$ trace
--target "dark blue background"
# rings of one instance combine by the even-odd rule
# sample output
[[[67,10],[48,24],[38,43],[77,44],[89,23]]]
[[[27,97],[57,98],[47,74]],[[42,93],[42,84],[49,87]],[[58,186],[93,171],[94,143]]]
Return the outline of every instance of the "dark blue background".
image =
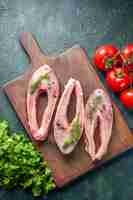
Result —
[[[59,53],[70,47],[76,43],[78,43],[87,50],[88,56],[92,57],[93,49],[97,46],[106,43],[114,43],[120,48],[128,42],[133,42],[133,0],[124,1],[126,0],[53,0],[0,0],[0,83],[1,85],[23,73],[26,69],[28,65],[28,60],[24,52],[21,48],[18,41],[19,35],[22,31],[30,31],[36,36],[41,48],[48,54]],[[133,151],[129,151],[119,158],[102,167],[93,173],[89,173],[68,186],[60,190],[51,192],[47,198],[50,200],[106,200],[133,200]],[[11,128],[15,131],[23,129],[8,101],[2,92],[0,95],[0,117],[8,119],[11,124]],[[29,192],[15,191],[8,192],[1,190],[0,195],[0,200],[32,200],[33,198]],[[121,108],[130,128],[133,128],[133,113],[125,111],[116,98],[115,99]]]

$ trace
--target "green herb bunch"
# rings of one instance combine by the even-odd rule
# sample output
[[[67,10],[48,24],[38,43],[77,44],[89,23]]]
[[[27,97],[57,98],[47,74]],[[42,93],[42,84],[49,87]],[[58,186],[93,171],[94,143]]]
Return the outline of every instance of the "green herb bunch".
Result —
[[[24,134],[18,133],[11,134],[9,130],[9,126],[7,121],[0,121],[0,186],[4,187],[6,189],[11,189],[15,187],[18,188],[27,189],[31,189],[33,196],[39,196],[45,194],[46,194],[52,189],[55,187],[51,173],[50,169],[48,168],[47,163],[43,161],[41,154],[37,151],[33,145]]]

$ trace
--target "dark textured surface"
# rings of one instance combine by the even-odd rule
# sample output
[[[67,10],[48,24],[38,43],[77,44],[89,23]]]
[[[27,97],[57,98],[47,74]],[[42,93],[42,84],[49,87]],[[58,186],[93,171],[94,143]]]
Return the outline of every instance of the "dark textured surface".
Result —
[[[63,51],[74,44],[79,43],[82,47],[86,48],[89,56],[92,56],[93,48],[104,43],[116,43],[120,47],[128,42],[133,41],[133,1],[118,0],[109,1],[105,0],[101,1],[97,0],[44,0],[11,0],[0,0],[0,85],[16,77],[23,72],[26,68],[28,61],[18,42],[19,34],[23,31],[30,31],[36,35],[42,49],[45,49],[46,54],[58,53]],[[131,151],[114,161],[93,173],[89,173],[84,176],[70,185],[58,191],[51,192],[47,198],[50,200],[70,200],[74,199],[81,200],[87,200],[91,199],[98,200],[120,200],[133,200],[133,152]],[[8,119],[11,123],[11,128],[15,130],[22,130],[22,128],[7,100],[2,93],[0,96],[0,117]],[[15,191],[7,192],[1,189],[0,196],[0,200],[16,200],[20,199],[25,200],[33,200],[31,194],[27,192]],[[122,110],[126,117],[131,128],[133,128],[133,113],[127,113],[122,107]]]

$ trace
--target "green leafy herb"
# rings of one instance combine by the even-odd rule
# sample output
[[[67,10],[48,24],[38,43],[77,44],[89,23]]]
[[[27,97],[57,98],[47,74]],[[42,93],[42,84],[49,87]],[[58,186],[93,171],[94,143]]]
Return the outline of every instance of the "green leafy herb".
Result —
[[[47,84],[49,80],[48,73],[47,73],[44,75],[40,76],[38,80],[32,82],[31,87],[31,94],[33,94],[36,90],[41,82],[45,83],[46,84]]]
[[[115,113],[115,109],[113,105],[112,106],[112,112]]]
[[[41,154],[37,151],[33,145],[27,138],[24,134],[17,133],[13,134],[10,133],[9,127],[7,121],[0,121],[0,175],[0,186],[4,187],[6,189],[11,189],[15,187],[17,187],[25,189],[31,189],[33,194],[33,196],[39,196],[45,194],[47,194],[50,190],[54,188],[55,186],[51,173],[50,169],[48,168],[47,164],[42,158]]]
[[[64,147],[68,147],[67,146],[74,143],[80,139],[80,125],[79,118],[78,117],[74,119],[72,123],[71,134],[68,140],[67,138],[64,142]]]
[[[93,116],[93,115],[97,109],[102,100],[102,97],[100,95],[95,97],[94,96],[93,103],[88,105],[90,109],[90,113],[89,114],[90,116],[88,117],[92,118]]]
[[[96,96],[94,99],[93,105],[97,110],[97,106],[101,103],[102,99],[102,96],[98,95],[100,96]]]

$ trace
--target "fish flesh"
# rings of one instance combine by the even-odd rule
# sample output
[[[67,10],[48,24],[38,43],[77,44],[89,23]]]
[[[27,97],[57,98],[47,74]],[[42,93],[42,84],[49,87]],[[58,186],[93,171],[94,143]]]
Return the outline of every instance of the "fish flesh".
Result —
[[[112,132],[113,119],[113,115],[112,104],[109,97],[103,89],[95,89],[89,97],[87,101],[87,103],[85,107],[85,137],[86,135],[85,144],[85,149],[89,154],[94,162],[95,159],[96,160],[101,160],[104,155],[106,154],[110,140]],[[96,153],[96,146],[94,138],[95,130],[97,128],[98,122],[99,124],[99,135],[101,142],[100,146]]]
[[[60,92],[59,83],[55,74],[51,67],[45,64],[37,69],[33,74],[29,82],[27,93],[27,109],[28,123],[30,128],[31,134],[34,139],[38,141],[42,141],[46,139],[47,138],[49,129],[51,122],[52,117],[58,100]],[[40,94],[43,94],[41,93],[46,93],[48,97],[48,101],[47,106],[44,111],[43,114],[41,123],[39,128],[39,126],[37,120],[37,101]]]
[[[68,154],[72,152],[76,146],[80,139],[82,135],[84,127],[84,108],[83,91],[81,85],[79,81],[72,78],[70,78],[67,83],[65,87],[64,91],[59,102],[56,113],[54,124],[54,135],[56,143],[59,148],[60,151],[64,154]],[[73,91],[75,92],[76,98],[76,112],[74,117],[70,124],[68,121],[67,116],[67,111],[71,96]]]

